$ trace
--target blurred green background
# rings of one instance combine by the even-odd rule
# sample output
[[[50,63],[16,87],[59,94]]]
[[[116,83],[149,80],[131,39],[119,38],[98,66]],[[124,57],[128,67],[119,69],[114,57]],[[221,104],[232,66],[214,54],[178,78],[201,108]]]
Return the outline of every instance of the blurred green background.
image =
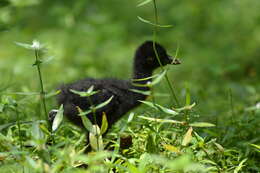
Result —
[[[236,145],[235,139],[256,143],[260,141],[258,133],[260,120],[259,113],[248,111],[260,101],[260,14],[260,0],[205,0],[189,1],[165,0],[158,1],[159,23],[164,24],[173,24],[173,28],[160,28],[158,34],[158,41],[164,45],[173,56],[179,45],[179,56],[183,65],[170,67],[169,77],[183,106],[185,99],[185,86],[190,86],[192,101],[197,103],[196,110],[198,120],[205,120],[218,125],[216,129],[208,132],[212,136],[221,138],[222,143]],[[48,92],[54,91],[60,83],[72,81],[86,77],[111,77],[128,79],[131,75],[133,55],[136,47],[144,41],[152,38],[153,27],[138,20],[137,15],[153,22],[154,15],[152,4],[137,8],[138,0],[125,1],[113,0],[106,1],[98,0],[93,1],[87,0],[0,0],[0,95],[5,95],[12,92],[32,92],[39,91],[39,86],[36,69],[32,66],[34,59],[34,53],[16,45],[15,42],[31,43],[35,38],[47,46],[48,52],[43,59],[47,60],[51,57],[51,61],[47,61],[42,67],[45,88]],[[35,96],[10,95],[20,101],[25,111],[24,118],[33,118],[35,108]],[[160,93],[170,93],[166,83],[162,82],[155,90]],[[158,102],[166,106],[171,106],[169,97],[157,97]],[[48,109],[55,107],[55,102],[52,97],[48,102]],[[0,117],[1,122],[10,121],[13,117]],[[232,124],[225,120],[232,120]]]

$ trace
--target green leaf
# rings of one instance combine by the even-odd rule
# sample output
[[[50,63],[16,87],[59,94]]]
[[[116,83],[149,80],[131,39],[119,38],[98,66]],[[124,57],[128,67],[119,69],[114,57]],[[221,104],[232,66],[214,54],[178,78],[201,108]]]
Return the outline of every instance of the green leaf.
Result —
[[[99,92],[100,91],[91,91],[91,89],[92,85],[87,91],[78,91],[71,89],[70,90],[71,92],[78,95],[82,97],[88,97],[95,94]]]
[[[158,147],[155,143],[155,141],[154,136],[150,133],[147,138],[146,147],[146,149],[148,153],[156,153],[158,149]]]
[[[105,106],[110,103],[114,96],[111,96],[109,99],[102,103],[97,105],[95,108],[95,109],[99,109]]]
[[[146,0],[142,2],[137,5],[137,7],[143,6],[153,1],[151,0]]]
[[[172,145],[167,144],[163,144],[163,146],[166,150],[176,153],[181,153],[181,152],[179,148],[180,147],[176,147]]]
[[[2,130],[15,124],[16,123],[8,123],[0,125],[0,131],[2,131]]]
[[[205,142],[204,138],[203,138],[198,134],[194,131],[193,133],[195,134],[196,138],[199,142],[202,142],[203,146]]]
[[[151,102],[140,100],[138,101],[142,103],[143,103],[148,106],[155,109],[155,110],[159,110],[158,107],[154,106],[157,105]]]
[[[61,93],[61,90],[56,90],[58,91],[49,92],[51,93],[46,94],[45,98],[49,98],[57,95]]]
[[[139,169],[133,164],[129,162],[127,162],[126,165],[129,171],[129,172],[134,173],[140,173]]]
[[[176,110],[178,112],[184,111],[187,110],[191,110],[196,104],[197,103],[192,103],[194,104],[184,106],[184,107],[173,109]]]
[[[143,103],[150,107],[154,108],[156,110],[163,112],[167,114],[174,115],[178,115],[179,113],[175,111],[164,107],[158,104],[146,101],[139,100],[139,102]]]
[[[104,134],[106,131],[108,127],[108,123],[106,114],[107,113],[103,112],[102,119],[101,132],[101,134]]]
[[[133,118],[135,114],[132,112],[131,112],[128,117],[127,121],[128,122],[124,124],[124,125],[120,130],[119,134],[122,134],[129,124],[133,119]]]
[[[252,106],[245,109],[247,111],[255,111],[260,110],[260,102],[259,102],[254,106]]]
[[[9,92],[5,94],[12,95],[23,95],[27,96],[34,95],[40,95],[40,93],[38,92],[11,92],[9,93]]]
[[[37,40],[33,40],[32,44],[21,43],[19,42],[15,42],[15,44],[26,49],[33,50],[39,50],[43,48],[43,44],[42,46]]]
[[[253,144],[249,144],[252,146],[256,148],[256,150],[257,148],[259,153],[260,151],[260,145]]]
[[[38,66],[43,62],[41,60],[36,60],[32,66]]]
[[[37,121],[33,120],[35,121],[21,121],[20,124],[33,124],[37,122],[39,123],[43,123],[47,121],[43,120],[35,120]],[[13,123],[8,123],[0,125],[0,131],[2,131],[4,129],[14,125],[18,123],[14,122],[11,122]]]
[[[97,105],[98,106],[93,106],[90,108],[91,109],[83,112],[82,110],[79,114],[81,116],[83,116],[88,114],[92,112],[94,111],[92,110],[96,110],[101,108],[105,106],[110,103],[110,102],[113,98],[115,96],[111,96],[109,99],[102,103]]]
[[[158,76],[158,74],[155,74],[155,75],[143,78],[136,79],[132,79],[133,82],[140,81],[145,81],[151,79],[152,79]]]
[[[223,146],[222,146],[219,144],[215,142],[214,143],[216,147],[217,147],[219,151],[224,152],[224,150]]]
[[[92,129],[93,125],[89,119],[88,119],[86,115],[81,115],[82,114],[82,110],[78,107],[77,108],[79,112],[79,114],[81,117],[84,127],[90,132],[93,132],[93,127]]]
[[[187,83],[186,84],[186,100],[185,98],[186,102],[186,106],[190,105],[191,100],[190,93],[190,89]]]
[[[141,87],[150,87],[150,82],[148,80],[148,82],[143,84],[139,83],[134,83],[133,81],[132,85],[134,86]]]
[[[132,112],[131,112],[128,118],[127,123],[130,123],[132,121],[135,114]]]
[[[63,119],[63,104],[62,104],[59,109],[53,121],[52,128],[53,133],[55,130],[57,130],[57,129],[61,123]]]
[[[149,96],[150,94],[151,96],[151,91],[145,91],[134,89],[129,89],[130,91],[141,94]]]
[[[93,84],[92,87],[91,85],[87,91],[88,94],[89,92],[89,94],[93,92],[94,88]]]
[[[243,164],[247,161],[247,157],[246,159],[243,159],[235,169],[234,172],[235,173],[241,172],[240,171],[245,165]]]
[[[202,163],[206,164],[217,165],[215,166],[219,165],[211,160],[205,159],[201,160]]]
[[[39,126],[43,133],[45,133],[47,135],[51,136],[51,134],[47,128],[44,124],[39,124]]]
[[[101,137],[100,129],[98,125],[94,125],[91,127],[93,130],[94,131],[90,132],[89,137],[90,145],[95,151],[99,151],[104,149],[102,135]]]
[[[156,122],[165,123],[181,124],[185,124],[185,122],[177,121],[177,120],[163,119],[154,118],[142,116],[138,116],[138,118],[146,119],[147,120]]]
[[[214,127],[215,125],[210,123],[204,122],[197,122],[189,124],[189,126],[196,127]]]
[[[166,74],[167,72],[167,70],[165,70],[159,74],[150,84],[152,86],[153,86],[160,82]]]
[[[26,49],[34,50],[34,49],[31,44],[22,43],[18,42],[15,42],[15,44]]]
[[[2,113],[4,109],[4,104],[0,103],[0,113]]]
[[[46,57],[44,61],[42,61],[42,64],[47,64],[53,60],[54,58],[54,56],[48,56],[50,57]]]
[[[174,115],[178,115],[179,113],[175,111],[164,107],[160,105],[157,105],[156,103],[156,105],[160,111],[161,111],[167,114]]]
[[[35,140],[43,140],[44,138],[44,134],[42,130],[40,128],[40,124],[38,122],[34,122],[36,123],[33,123],[32,128],[32,135]]]
[[[186,146],[189,142],[190,144],[190,142],[192,138],[192,133],[193,129],[194,128],[190,127],[184,136],[182,143],[183,146]]]
[[[156,24],[142,18],[143,17],[137,16],[139,20],[143,22],[154,26],[161,27],[165,28],[172,27],[172,25],[162,25]]]

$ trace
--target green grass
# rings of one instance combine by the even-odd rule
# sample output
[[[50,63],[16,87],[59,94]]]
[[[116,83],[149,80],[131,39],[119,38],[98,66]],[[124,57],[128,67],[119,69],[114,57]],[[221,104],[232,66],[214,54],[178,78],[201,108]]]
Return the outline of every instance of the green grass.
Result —
[[[0,164],[1,172],[107,172],[112,171],[137,173],[154,172],[260,172],[259,150],[260,140],[259,134],[260,114],[259,104],[260,100],[259,69],[258,53],[259,49],[259,14],[257,10],[260,4],[257,0],[248,2],[232,1],[207,2],[171,1],[157,2],[159,20],[155,23],[152,1],[145,5],[137,8],[138,1],[129,1],[122,3],[114,0],[107,2],[98,0],[94,3],[89,1],[81,0],[74,4],[66,0],[62,3],[48,0],[43,2],[21,1],[14,2],[0,9]],[[164,44],[173,56],[179,46],[178,56],[183,63],[179,66],[169,67],[167,75],[182,108],[195,102],[194,107],[174,115],[145,104],[134,110],[133,120],[128,121],[129,113],[113,127],[103,139],[104,146],[110,143],[111,151],[84,153],[86,139],[85,131],[74,126],[64,119],[53,135],[52,141],[41,102],[38,73],[32,65],[35,61],[34,52],[17,46],[14,42],[31,43],[35,38],[47,47],[48,51],[41,57],[43,61],[41,65],[43,85],[47,93],[46,102],[47,110],[57,108],[54,97],[47,94],[55,92],[58,84],[89,77],[113,77],[125,79],[131,77],[131,63],[136,46],[147,39],[153,39],[154,26],[138,21],[137,15],[153,23],[166,24],[173,24],[172,28],[157,28],[156,39]],[[163,80],[153,87],[154,100],[157,104],[169,109],[178,108],[172,103],[173,98],[167,81]],[[129,149],[119,149],[119,137],[131,135],[133,142]],[[196,122],[205,122],[216,125],[213,127],[196,127]],[[180,124],[164,122],[169,119],[186,123]],[[154,73],[161,73],[160,68]],[[48,6],[48,14],[44,11]],[[141,117],[154,118],[148,120]],[[146,101],[154,102],[152,98]]]

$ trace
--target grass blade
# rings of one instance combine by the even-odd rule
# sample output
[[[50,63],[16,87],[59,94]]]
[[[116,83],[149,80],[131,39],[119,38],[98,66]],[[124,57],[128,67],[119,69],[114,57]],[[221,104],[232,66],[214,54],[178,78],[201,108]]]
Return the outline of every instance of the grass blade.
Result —
[[[83,113],[81,109],[78,107],[77,108],[79,112],[79,117],[80,115],[84,126],[89,132],[93,132],[93,125],[91,121],[89,120],[87,116],[82,114]]]
[[[215,125],[211,123],[203,122],[197,122],[189,124],[189,126],[196,127],[214,127]]]
[[[151,96],[151,91],[145,91],[134,89],[129,89],[130,91],[141,94],[149,96],[150,94]]]
[[[109,99],[102,103],[97,105],[95,108],[96,109],[102,108],[103,107],[110,103],[114,96],[111,96]]]
[[[102,119],[101,132],[99,133],[104,134],[105,133],[108,127],[108,123],[106,114],[107,113],[103,112]]]
[[[185,124],[185,122],[177,121],[177,120],[163,119],[154,118],[142,116],[138,116],[138,118],[145,119],[146,120],[158,122],[162,123],[166,123],[179,124]]]
[[[78,91],[71,89],[70,90],[71,92],[78,95],[82,97],[88,97],[97,93],[99,92],[97,91],[90,91],[92,92],[86,91]]]
[[[151,0],[146,0],[142,2],[137,5],[137,7],[140,7],[145,5],[153,1]]]
[[[172,27],[172,25],[161,25],[153,23],[152,22],[142,18],[143,17],[137,16],[140,21],[151,25],[159,27],[166,28]]]
[[[58,130],[57,129],[61,123],[63,119],[63,104],[62,104],[59,109],[53,121],[52,127],[52,131]]]
[[[183,139],[182,144],[183,146],[187,146],[188,142],[189,144],[192,138],[192,133],[193,129],[191,126],[186,133]]]
[[[239,171],[243,168],[242,167],[246,166],[244,164],[247,160],[248,159],[243,159],[239,164],[237,168],[236,166],[236,170],[235,168],[234,173],[236,173],[241,172]]]
[[[91,127],[93,130],[91,133],[90,131],[89,138],[91,148],[95,150],[96,151],[98,151],[103,150],[104,146],[103,145],[103,140],[101,135],[100,136],[100,132],[101,134],[99,126],[98,125],[94,125]]]
[[[167,72],[167,70],[165,70],[155,78],[150,84],[152,86],[153,86],[160,82],[166,74]]]
[[[186,97],[185,102],[186,100],[186,106],[190,105],[191,102],[190,89],[187,83],[186,84]]]
[[[146,101],[139,100],[139,102],[143,103],[150,107],[154,108],[156,110],[163,112],[167,114],[174,115],[178,115],[179,113],[171,109],[166,108],[162,106],[161,105]]]

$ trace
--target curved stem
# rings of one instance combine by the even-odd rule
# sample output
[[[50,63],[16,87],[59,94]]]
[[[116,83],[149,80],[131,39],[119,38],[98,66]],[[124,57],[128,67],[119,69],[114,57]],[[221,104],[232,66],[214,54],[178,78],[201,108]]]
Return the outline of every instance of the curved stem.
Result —
[[[38,73],[39,81],[41,89],[40,94],[44,110],[46,121],[49,122],[48,120],[48,116],[46,104],[45,97],[45,92],[44,90],[42,77],[40,65],[39,60],[39,56],[38,51],[39,50],[35,49],[35,56],[37,69]],[[48,123],[48,127],[50,130],[50,123]]]
[[[157,59],[160,65],[161,70],[164,70],[164,68],[161,62],[157,51],[155,46],[155,42],[157,37],[158,28],[157,30],[158,22],[158,12],[156,2],[156,0],[153,0],[154,13],[155,23],[157,25],[154,25],[153,36],[154,37],[153,42],[153,48],[155,52],[156,56]],[[177,97],[174,91],[174,89],[168,77],[167,73],[166,72],[165,77],[166,81],[171,91],[172,97],[176,103],[176,106],[179,107],[180,107],[180,105]]]
[[[20,116],[18,110],[18,105],[17,107],[16,105],[15,110],[17,121],[18,130],[19,138],[20,149],[24,148],[23,147],[22,137],[21,132],[21,127]]]
[[[40,94],[41,99],[44,111],[45,117],[47,124],[48,130],[50,131],[51,135],[51,139],[54,144],[55,142],[54,137],[52,131],[51,122],[49,120],[47,111],[46,100],[45,96],[46,92],[45,94],[43,83],[41,70],[40,65],[41,62],[39,60],[39,53],[37,49],[35,49],[35,63],[37,67],[38,74],[40,86],[41,89]]]

